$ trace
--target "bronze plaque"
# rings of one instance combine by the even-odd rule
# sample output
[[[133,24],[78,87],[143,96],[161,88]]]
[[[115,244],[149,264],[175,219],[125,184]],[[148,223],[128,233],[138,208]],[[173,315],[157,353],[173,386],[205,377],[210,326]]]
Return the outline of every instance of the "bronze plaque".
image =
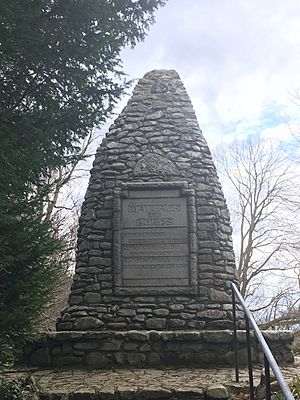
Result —
[[[189,253],[187,203],[186,197],[181,197],[178,190],[149,190],[129,191],[128,198],[122,198],[121,215],[122,280],[125,287],[138,287],[189,286]]]

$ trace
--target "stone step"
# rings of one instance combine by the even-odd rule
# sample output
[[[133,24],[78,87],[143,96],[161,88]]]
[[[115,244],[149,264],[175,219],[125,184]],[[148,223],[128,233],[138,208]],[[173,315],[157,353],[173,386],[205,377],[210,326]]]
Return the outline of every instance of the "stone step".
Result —
[[[42,336],[24,349],[24,363],[29,366],[50,367],[82,367],[107,369],[111,368],[138,367],[143,368],[154,367],[187,367],[208,368],[212,366],[217,367],[232,367],[234,363],[233,333],[229,330],[199,331],[132,331],[88,331],[78,332],[70,331],[52,332]],[[279,364],[293,363],[292,347],[293,335],[290,331],[267,331],[263,333],[271,349]],[[238,331],[238,355],[240,365],[245,365],[247,361],[246,340],[246,331]],[[252,355],[254,364],[263,361],[263,356],[256,342],[252,336]]]
[[[46,400],[120,400],[178,400],[182,399],[195,400],[203,400],[224,399],[242,393],[247,393],[248,383],[248,374],[247,369],[240,369],[240,383],[235,383],[235,371],[231,368],[211,368],[207,369],[193,368],[177,369],[173,368],[159,369],[124,369],[102,370],[79,369],[30,369],[5,372],[1,374],[0,379],[9,380],[15,379],[31,372],[34,379],[39,385],[43,393],[42,398]],[[300,374],[300,359],[296,358],[295,364],[281,368],[287,382],[291,382],[294,377]],[[255,386],[259,384],[262,367],[257,365],[254,369],[254,380]]]

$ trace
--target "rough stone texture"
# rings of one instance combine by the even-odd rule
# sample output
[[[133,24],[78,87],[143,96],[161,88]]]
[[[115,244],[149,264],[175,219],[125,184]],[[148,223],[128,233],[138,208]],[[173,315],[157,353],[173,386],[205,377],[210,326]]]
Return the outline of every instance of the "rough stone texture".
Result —
[[[171,69],[148,72],[138,83],[128,104],[112,126],[98,149],[82,209],[78,237],[77,265],[68,306],[57,324],[57,330],[105,329],[109,330],[180,329],[231,329],[230,282],[236,281],[229,214],[208,146],[199,128],[191,102],[177,73]],[[190,255],[190,276],[195,272],[192,283],[183,288],[163,288],[159,291],[148,287],[136,292],[120,287],[116,288],[116,234],[116,200],[128,185],[137,183],[146,185],[165,184],[169,187],[176,182],[182,184],[186,192],[189,212],[188,220]]]
[[[144,368],[134,369],[115,368],[111,370],[101,370],[76,368],[50,369],[32,369],[31,379],[35,380],[42,392],[41,398],[47,400],[129,400],[156,399],[160,398],[168,400],[201,400],[207,399],[207,390],[210,385],[221,382],[227,389],[231,399],[240,398],[248,398],[248,369],[243,367],[240,371],[240,383],[235,383],[235,372],[233,368],[176,368]],[[292,384],[293,379],[300,374],[300,359],[296,358],[295,364],[280,368],[288,384]],[[0,382],[10,381],[28,375],[28,369],[13,371],[0,371]],[[253,373],[255,387],[259,384],[261,372],[261,366],[254,366]]]
[[[226,387],[220,383],[215,384],[209,385],[206,392],[208,399],[226,399],[230,396]]]
[[[26,365],[51,366],[65,366],[69,365],[86,366],[96,368],[109,368],[121,366],[148,367],[156,365],[163,366],[207,367],[234,366],[234,358],[232,332],[228,330],[214,331],[156,331],[115,331],[55,332],[44,336],[35,342],[26,346],[24,354]],[[290,332],[275,332],[265,332],[266,339],[278,363],[283,365],[293,363],[294,359],[291,348],[294,335]],[[247,362],[246,355],[246,336],[245,331],[238,331],[238,344],[239,364],[244,366]],[[263,357],[256,342],[252,339],[253,363],[263,362]]]

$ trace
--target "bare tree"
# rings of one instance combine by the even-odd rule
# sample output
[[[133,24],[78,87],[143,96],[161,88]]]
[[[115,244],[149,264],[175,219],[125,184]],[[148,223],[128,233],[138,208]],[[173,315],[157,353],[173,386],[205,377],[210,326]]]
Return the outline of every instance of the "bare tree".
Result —
[[[55,170],[50,171],[46,184],[53,188],[45,200],[44,217],[47,221],[51,219],[56,210],[63,209],[68,210],[72,209],[72,205],[65,196],[63,199],[61,196],[62,190],[73,181],[82,178],[82,173],[85,174],[86,170],[81,167],[82,162],[90,158],[95,153],[91,151],[92,144],[100,135],[95,135],[95,131],[91,130],[88,136],[84,140],[76,153],[69,156],[70,160],[69,164],[63,167],[59,167]]]
[[[53,257],[59,257],[62,265],[64,266],[60,274],[51,299],[42,311],[38,323],[39,330],[44,332],[55,329],[55,325],[57,318],[62,310],[67,306],[67,301],[72,280],[72,274],[74,270],[76,249],[77,229],[81,205],[90,169],[91,159],[95,152],[95,143],[101,136],[98,131],[91,131],[89,135],[80,145],[77,152],[70,156],[70,162],[67,166],[59,168],[49,173],[46,184],[50,186],[52,190],[47,196],[44,201],[44,206],[42,211],[44,220],[52,220],[56,229],[57,235],[62,238],[65,245],[64,250]]]
[[[281,144],[276,144],[258,137],[250,137],[243,141],[235,141],[229,145],[222,145],[216,149],[215,155],[217,167],[228,199],[233,225],[233,239],[235,247],[237,263],[237,271],[242,295],[246,298],[251,308],[257,312],[262,320],[270,320],[275,318],[292,304],[291,288],[298,293],[297,276],[293,271],[298,271],[300,258],[298,218],[299,198],[297,190],[297,179],[295,166]],[[289,278],[284,277],[288,272]]]

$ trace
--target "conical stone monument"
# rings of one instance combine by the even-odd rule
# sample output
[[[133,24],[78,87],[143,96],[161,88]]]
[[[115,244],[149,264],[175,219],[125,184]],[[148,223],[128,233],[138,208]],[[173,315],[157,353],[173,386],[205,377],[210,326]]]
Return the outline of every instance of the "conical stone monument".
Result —
[[[200,129],[190,100],[177,72],[173,70],[156,70],[148,73],[139,81],[128,104],[112,126],[98,149],[94,163],[80,221],[76,272],[69,301],[70,307],[65,311],[57,325],[58,330],[129,329],[183,329],[198,328],[211,329],[231,327],[230,282],[235,281],[235,268],[228,211],[209,149]]]
[[[68,306],[57,323],[57,332],[49,332],[25,348],[24,357],[26,364],[44,366],[72,366],[106,368],[117,366],[127,367],[172,366],[179,367],[232,366],[234,362],[232,334],[230,283],[236,281],[234,260],[228,211],[208,146],[199,128],[191,102],[177,73],[172,70],[158,70],[147,73],[138,83],[128,104],[112,126],[98,149],[83,206],[78,235],[77,263]],[[271,332],[270,345],[279,362],[293,362],[291,348],[292,334]],[[239,355],[241,365],[246,359],[245,331],[239,334]],[[253,342],[253,362],[262,360],[257,345]]]

